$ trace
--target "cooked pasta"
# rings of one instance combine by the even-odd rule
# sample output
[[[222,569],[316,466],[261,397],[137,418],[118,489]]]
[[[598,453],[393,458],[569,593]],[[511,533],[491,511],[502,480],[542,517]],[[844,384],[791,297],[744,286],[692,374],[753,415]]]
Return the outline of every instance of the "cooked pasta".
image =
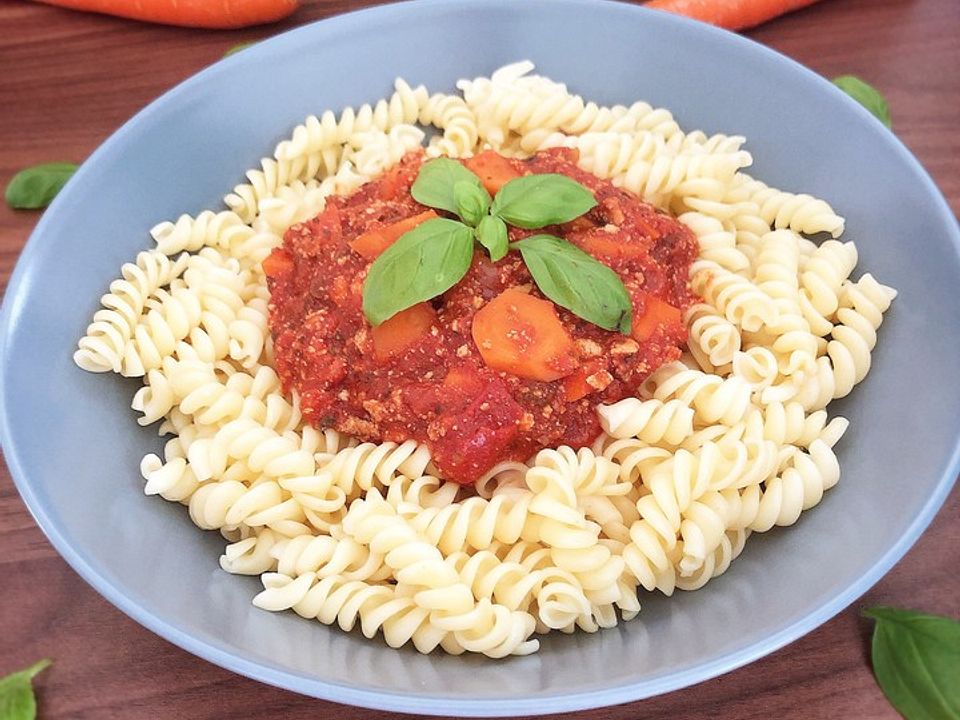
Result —
[[[73,357],[78,367],[143,379],[131,403],[142,426],[159,422],[165,448],[142,458],[145,493],[183,504],[197,527],[219,531],[227,541],[219,566],[230,573],[261,575],[264,588],[253,600],[260,609],[287,610],[372,637],[380,633],[391,648],[410,643],[420,652],[481,653],[493,659],[537,650],[536,633],[602,630],[638,615],[642,591],[696,590],[729,568],[752,534],[795,523],[840,479],[840,465],[834,449],[849,423],[827,413],[828,402],[848,394],[868,373],[879,326],[896,293],[867,274],[855,280],[856,246],[840,239],[845,223],[829,204],[810,195],[777,190],[743,172],[753,161],[742,136],[683,131],[669,111],[641,102],[607,107],[585,99],[519,61],[482,78],[457,82],[460,94],[432,93],[397,79],[389,99],[308,118],[224,198],[226,207],[157,224],[150,231],[156,249],[141,252],[109,287]],[[426,125],[435,129],[426,154],[464,159],[487,148],[520,158],[553,146],[574,149],[580,167],[677,216],[699,240],[699,255],[690,272],[690,289],[700,298],[684,313],[689,354],[652,372],[631,397],[596,408],[601,432],[591,447],[544,449],[526,462],[504,458],[469,487],[443,479],[427,446],[414,441],[372,443],[306,423],[307,396],[285,391],[275,368],[269,322],[270,298],[262,264],[290,227],[318,215],[332,194],[348,194],[424,145]]]

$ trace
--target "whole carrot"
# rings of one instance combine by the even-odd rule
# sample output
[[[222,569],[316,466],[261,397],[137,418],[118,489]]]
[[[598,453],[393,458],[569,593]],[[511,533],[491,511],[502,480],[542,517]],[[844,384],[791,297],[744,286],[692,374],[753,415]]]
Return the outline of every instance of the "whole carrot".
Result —
[[[299,6],[299,0],[38,0],[42,2],[66,8],[107,14],[144,21],[180,26],[225,29],[236,28],[273,22],[289,15]]]
[[[735,30],[752,27],[778,16],[812,4],[818,0],[651,0],[644,5],[649,8],[661,10],[703,21],[726,29]]]

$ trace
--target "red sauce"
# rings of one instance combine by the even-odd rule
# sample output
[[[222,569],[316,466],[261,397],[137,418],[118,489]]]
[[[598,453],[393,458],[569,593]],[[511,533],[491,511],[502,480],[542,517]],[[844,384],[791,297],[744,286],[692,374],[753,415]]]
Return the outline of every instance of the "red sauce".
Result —
[[[659,323],[641,322],[650,304],[684,309],[695,300],[687,287],[688,268],[698,252],[695,238],[683,225],[632,195],[577,168],[575,151],[557,149],[542,152],[526,161],[512,160],[519,173],[563,173],[593,191],[599,205],[572,223],[532,232],[549,232],[574,243],[617,272],[631,295],[639,340],[599,328],[557,306],[558,318],[574,341],[575,357],[563,378],[546,383],[487,368],[470,333],[476,311],[508,288],[520,288],[542,299],[517,251],[494,264],[479,250],[467,275],[457,286],[419,310],[414,326],[421,335],[410,346],[376,351],[373,330],[362,314],[362,287],[370,262],[348,245],[362,234],[426,211],[408,193],[424,157],[412,152],[394,169],[346,198],[331,198],[322,215],[287,230],[283,245],[266,263],[271,294],[270,313],[276,368],[287,390],[299,390],[304,418],[314,426],[331,428],[371,442],[417,440],[428,445],[443,477],[460,482],[471,483],[503,459],[525,460],[539,449],[566,444],[576,447],[590,444],[600,431],[594,406],[631,396],[646,377],[660,365],[679,358],[686,333],[677,311]],[[510,228],[511,241],[533,233]]]

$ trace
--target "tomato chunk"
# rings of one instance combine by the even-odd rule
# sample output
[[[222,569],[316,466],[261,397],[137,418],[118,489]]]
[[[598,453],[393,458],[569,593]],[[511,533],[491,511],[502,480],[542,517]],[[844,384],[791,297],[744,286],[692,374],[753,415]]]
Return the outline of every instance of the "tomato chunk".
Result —
[[[521,176],[520,174],[509,160],[493,151],[489,149],[463,161],[465,166],[480,178],[485,188],[491,195],[495,195],[504,184],[511,180]]]
[[[599,358],[595,358],[586,362],[574,372],[563,379],[564,395],[565,400],[569,402],[573,402],[582,398],[597,390],[588,382],[588,378],[606,367],[605,361]]]
[[[263,260],[262,265],[265,275],[271,279],[275,279],[288,274],[294,270],[294,260],[292,255],[286,250],[282,248],[276,248]]]

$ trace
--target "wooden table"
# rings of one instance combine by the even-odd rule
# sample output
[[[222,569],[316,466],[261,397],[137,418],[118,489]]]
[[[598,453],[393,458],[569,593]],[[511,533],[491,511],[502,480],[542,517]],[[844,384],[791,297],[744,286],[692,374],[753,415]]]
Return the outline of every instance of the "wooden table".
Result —
[[[134,623],[89,588],[53,550],[26,511],[4,467],[0,472],[0,675],[47,656],[55,663],[38,681],[41,718],[92,719],[269,717],[274,718],[387,718],[388,714],[316,701],[243,678],[189,655]],[[231,46],[369,3],[350,0],[316,0],[283,25],[232,32],[210,32],[160,27],[3,0],[0,15],[0,186],[23,166],[46,161],[83,159],[125,120],[159,94],[219,58]],[[926,534],[899,565],[857,603],[817,630],[764,660],[693,688],[642,702],[576,714],[580,718],[758,718],[897,718],[875,684],[868,663],[869,624],[858,616],[861,606],[884,603],[956,616],[960,591],[960,491],[954,491]],[[960,208],[960,133],[956,132],[960,92],[960,3],[955,0],[830,0],[773,22],[748,34],[830,77],[847,72],[860,75],[880,88],[890,101],[896,131],[932,174],[956,213]],[[19,252],[38,216],[34,213],[15,213],[0,205],[0,280],[4,288]]]

